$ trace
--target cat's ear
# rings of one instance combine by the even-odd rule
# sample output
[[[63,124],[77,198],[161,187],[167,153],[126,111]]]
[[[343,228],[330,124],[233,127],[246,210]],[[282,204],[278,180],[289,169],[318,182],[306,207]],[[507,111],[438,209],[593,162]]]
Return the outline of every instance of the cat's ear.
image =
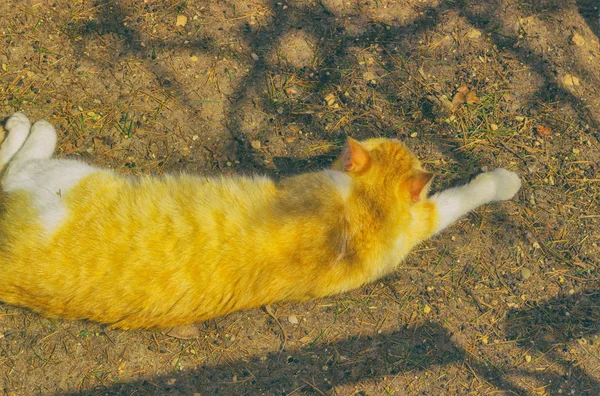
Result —
[[[369,159],[370,160],[368,151],[357,141],[349,137],[347,141],[346,145],[342,154],[342,161],[343,169],[347,171],[357,172],[365,169],[369,163]]]
[[[415,170],[409,181],[410,185],[410,194],[412,202],[415,203],[419,202],[421,199],[421,194],[423,190],[429,183],[433,177],[433,174],[422,170]]]

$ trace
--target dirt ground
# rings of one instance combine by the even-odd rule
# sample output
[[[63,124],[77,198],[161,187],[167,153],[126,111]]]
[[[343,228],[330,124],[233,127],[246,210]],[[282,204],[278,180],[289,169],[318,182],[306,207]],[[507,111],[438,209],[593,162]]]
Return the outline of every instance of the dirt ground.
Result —
[[[47,118],[59,131],[58,155],[78,158],[128,174],[154,174],[183,171],[210,174],[260,173],[278,177],[328,167],[348,135],[359,139],[381,135],[404,140],[436,175],[434,190],[465,182],[483,170],[503,166],[520,174],[524,186],[514,201],[483,207],[415,250],[391,277],[346,294],[320,300],[241,312],[199,324],[199,339],[177,340],[157,331],[119,331],[92,323],[47,319],[18,308],[0,305],[0,389],[11,395],[52,394],[286,395],[539,394],[591,395],[600,393],[599,187],[600,183],[600,57],[598,3],[594,0],[210,0],[166,1],[98,0],[7,0],[0,2],[0,119],[22,110],[34,119]]]

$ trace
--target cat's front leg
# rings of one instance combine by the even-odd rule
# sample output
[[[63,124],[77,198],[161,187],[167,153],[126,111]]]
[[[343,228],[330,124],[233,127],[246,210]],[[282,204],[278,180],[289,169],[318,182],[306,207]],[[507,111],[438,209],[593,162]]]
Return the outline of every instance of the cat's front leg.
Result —
[[[490,202],[507,200],[515,196],[521,185],[521,181],[515,173],[501,168],[492,171],[483,173],[479,175],[469,183],[463,186],[447,189],[432,196],[430,200],[436,204],[438,223],[433,233],[437,233],[458,219],[479,206]]]

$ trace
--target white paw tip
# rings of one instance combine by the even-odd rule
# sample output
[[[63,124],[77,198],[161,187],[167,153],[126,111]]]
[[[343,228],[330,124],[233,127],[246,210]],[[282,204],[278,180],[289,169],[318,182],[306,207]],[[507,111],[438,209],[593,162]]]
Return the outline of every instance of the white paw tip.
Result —
[[[15,113],[6,121],[5,128],[8,132],[9,131],[20,126],[26,126],[28,130],[30,126],[30,122],[28,118],[28,117],[21,113]]]
[[[54,129],[53,125],[48,122],[47,121],[42,119],[37,121],[33,124],[32,129],[44,128],[48,128],[52,130],[54,130]]]
[[[499,168],[489,172],[494,177],[496,184],[496,200],[507,200],[513,198],[519,190],[521,186],[521,181],[518,175],[511,171],[505,169]]]

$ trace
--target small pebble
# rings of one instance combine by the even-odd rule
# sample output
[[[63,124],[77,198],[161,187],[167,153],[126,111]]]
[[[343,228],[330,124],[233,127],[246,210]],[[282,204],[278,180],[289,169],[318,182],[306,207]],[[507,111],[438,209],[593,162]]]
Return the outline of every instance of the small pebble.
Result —
[[[292,324],[298,324],[298,320],[296,316],[292,315],[288,316],[288,321]]]
[[[521,269],[521,275],[524,281],[530,278],[531,274],[531,270],[525,267]]]

